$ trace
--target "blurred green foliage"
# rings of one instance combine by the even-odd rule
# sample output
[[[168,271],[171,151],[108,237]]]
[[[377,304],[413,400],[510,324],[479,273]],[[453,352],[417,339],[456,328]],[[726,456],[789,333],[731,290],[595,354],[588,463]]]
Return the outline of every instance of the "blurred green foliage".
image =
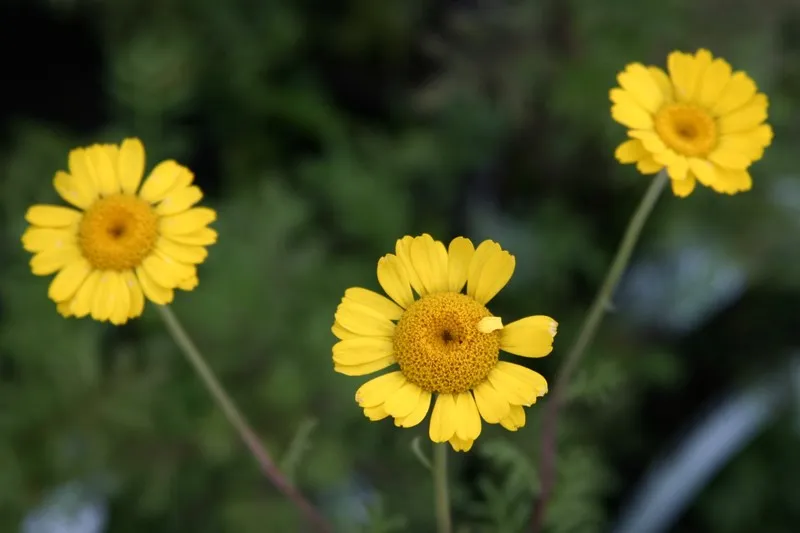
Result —
[[[349,285],[377,289],[375,263],[403,235],[426,231],[445,241],[458,234],[497,240],[517,256],[517,274],[492,309],[508,319],[545,313],[562,323],[554,352],[535,366],[551,380],[647,180],[612,159],[625,131],[610,120],[608,96],[617,72],[632,60],[662,65],[669,50],[705,47],[751,73],[771,100],[770,118],[777,139],[753,169],[755,190],[731,199],[700,189],[686,201],[664,196],[646,229],[640,255],[661,258],[691,244],[715,250],[746,273],[751,304],[719,312],[715,328],[681,335],[636,326],[621,312],[611,314],[576,379],[560,432],[559,482],[546,527],[552,533],[604,532],[641,472],[711,394],[770,369],[793,343],[785,325],[763,317],[795,314],[800,286],[797,165],[800,14],[791,2],[520,0],[501,2],[218,0],[38,0],[36,38],[47,42],[50,27],[89,41],[96,55],[84,58],[68,39],[50,44],[66,48],[70,75],[50,82],[44,94],[83,119],[43,117],[35,98],[10,111],[0,155],[0,531],[14,531],[25,514],[61,482],[86,478],[110,496],[109,532],[136,533],[302,531],[296,512],[267,484],[152,312],[122,328],[60,318],[46,295],[48,280],[31,276],[19,241],[28,204],[57,201],[50,179],[74,146],[137,135],[145,141],[150,165],[167,156],[191,165],[218,215],[219,240],[200,269],[200,287],[177,298],[174,309],[275,456],[344,532],[432,531],[431,482],[409,445],[428,429],[397,430],[390,422],[368,423],[352,398],[360,382],[332,372],[330,324],[339,298]],[[541,406],[533,407],[526,427],[514,434],[486,425],[474,453],[452,460],[456,520],[461,532],[522,532],[538,485],[535,468]],[[800,521],[800,508],[784,495],[795,489],[800,466],[784,424],[756,444],[705,493],[683,522],[681,531],[734,533],[790,531],[784,525]],[[11,2],[5,20],[33,7]],[[671,418],[655,418],[649,408],[668,405]]]

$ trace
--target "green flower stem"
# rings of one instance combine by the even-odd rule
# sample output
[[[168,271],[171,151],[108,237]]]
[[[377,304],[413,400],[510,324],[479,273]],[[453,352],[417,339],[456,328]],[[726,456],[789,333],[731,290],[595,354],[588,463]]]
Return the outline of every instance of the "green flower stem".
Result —
[[[448,489],[447,459],[448,447],[447,443],[434,444],[433,466],[432,470],[433,474],[437,528],[437,533],[452,533],[452,527]]]
[[[255,433],[217,379],[200,352],[180,323],[177,317],[168,306],[156,306],[169,332],[186,357],[197,372],[206,388],[217,402],[230,423],[238,432],[265,475],[280,492],[290,499],[316,531],[330,533],[332,529],[320,513],[288,480],[280,471]]]
[[[542,528],[547,507],[555,481],[557,446],[556,438],[558,417],[567,387],[587,348],[593,339],[605,313],[611,303],[611,299],[619,281],[626,268],[644,225],[669,179],[666,171],[662,170],[656,176],[643,196],[626,229],[624,236],[611,265],[580,329],[577,337],[566,356],[563,364],[557,376],[552,395],[545,410],[543,423],[539,470],[541,485],[540,493],[535,504],[531,522],[531,532],[538,532]]]

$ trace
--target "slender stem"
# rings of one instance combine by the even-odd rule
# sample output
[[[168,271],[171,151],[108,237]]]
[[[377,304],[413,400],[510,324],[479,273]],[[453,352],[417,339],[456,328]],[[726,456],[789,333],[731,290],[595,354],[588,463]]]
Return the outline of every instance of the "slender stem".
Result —
[[[434,444],[433,467],[433,474],[435,498],[435,503],[437,527],[437,533],[452,533],[452,527],[448,489],[447,461],[448,443]]]
[[[318,511],[287,479],[280,471],[255,433],[217,379],[200,352],[180,323],[178,319],[168,306],[156,306],[169,332],[200,377],[203,383],[219,405],[229,422],[238,432],[265,475],[279,491],[292,501],[316,531],[329,533],[333,530]]]
[[[557,376],[552,396],[545,409],[543,424],[539,471],[541,482],[540,494],[535,504],[531,522],[531,531],[536,533],[541,530],[555,481],[557,452],[557,440],[556,436],[559,412],[564,402],[564,396],[572,376],[594,336],[610,303],[616,287],[628,264],[642,229],[654,206],[668,180],[667,173],[663,169],[652,181],[629,222],[621,243],[603,282],[586,316],[576,339],[571,347]]]

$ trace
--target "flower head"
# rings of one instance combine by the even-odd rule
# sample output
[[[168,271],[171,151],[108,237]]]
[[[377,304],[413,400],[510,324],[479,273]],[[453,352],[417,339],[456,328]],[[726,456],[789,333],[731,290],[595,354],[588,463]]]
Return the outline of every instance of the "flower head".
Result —
[[[523,406],[530,406],[548,391],[544,376],[523,366],[500,360],[500,350],[525,357],[543,357],[551,352],[557,324],[548,316],[532,316],[504,325],[485,306],[509,281],[515,268],[515,258],[493,241],[484,241],[476,249],[470,240],[458,236],[446,249],[443,243],[425,234],[417,237],[406,236],[396,242],[396,254],[389,254],[378,260],[377,279],[390,299],[364,288],[349,288],[337,309],[332,332],[341,340],[332,348],[335,371],[352,376],[366,375],[397,365],[398,369],[372,379],[358,389],[355,398],[369,419],[375,421],[392,416],[397,427],[412,427],[422,422],[434,402],[428,433],[433,442],[449,442],[456,451],[468,451],[481,432],[482,419],[514,431],[526,424]]]
[[[656,173],[666,166],[675,196],[686,197],[693,191],[697,181],[721,193],[733,194],[751,189],[752,181],[747,167],[762,157],[765,147],[771,143],[773,133],[771,127],[764,123],[767,117],[768,99],[763,93],[758,93],[754,81],[742,71],[732,72],[731,66],[721,58],[714,59],[709,51],[701,49],[694,55],[675,51],[668,56],[668,75],[658,67],[633,63],[617,76],[620,87],[610,90],[612,118],[630,129],[628,134],[631,138],[616,149],[616,158],[623,163],[636,163],[639,170],[646,174]]]
[[[200,189],[192,185],[193,175],[188,169],[171,160],[159,163],[142,184],[145,162],[144,147],[138,139],[126,139],[119,145],[97,145],[71,150],[68,160],[69,172],[59,171],[54,178],[54,187],[61,197],[76,208],[46,205],[34,205],[28,209],[25,218],[31,225],[22,236],[23,248],[35,254],[30,263],[33,274],[44,276],[56,273],[47,293],[63,316],[90,316],[97,320],[121,324],[142,314],[145,298],[160,305],[172,302],[174,289],[191,290],[198,284],[196,265],[203,262],[208,254],[205,247],[216,242],[217,233],[206,226],[216,218],[215,210],[193,206],[203,198]]]

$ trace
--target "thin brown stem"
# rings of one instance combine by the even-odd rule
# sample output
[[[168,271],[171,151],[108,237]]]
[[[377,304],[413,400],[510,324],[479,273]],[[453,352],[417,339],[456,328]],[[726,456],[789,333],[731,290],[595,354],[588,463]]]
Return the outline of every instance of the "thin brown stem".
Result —
[[[584,320],[577,338],[567,354],[557,377],[551,398],[545,408],[542,431],[539,468],[540,484],[541,488],[532,513],[530,531],[534,533],[539,533],[543,526],[548,504],[551,498],[556,476],[558,418],[565,399],[565,393],[573,374],[592,340],[610,303],[615,289],[626,268],[644,225],[669,178],[663,169],[653,180],[641,200],[626,229],[624,236],[603,282]]]
[[[323,533],[332,533],[332,528],[319,512],[280,471],[266,449],[207,364],[199,350],[184,329],[176,316],[168,306],[156,306],[168,330],[179,347],[197,372],[206,388],[216,401],[230,423],[237,431],[264,474],[278,490],[286,496],[294,504],[316,531]]]

